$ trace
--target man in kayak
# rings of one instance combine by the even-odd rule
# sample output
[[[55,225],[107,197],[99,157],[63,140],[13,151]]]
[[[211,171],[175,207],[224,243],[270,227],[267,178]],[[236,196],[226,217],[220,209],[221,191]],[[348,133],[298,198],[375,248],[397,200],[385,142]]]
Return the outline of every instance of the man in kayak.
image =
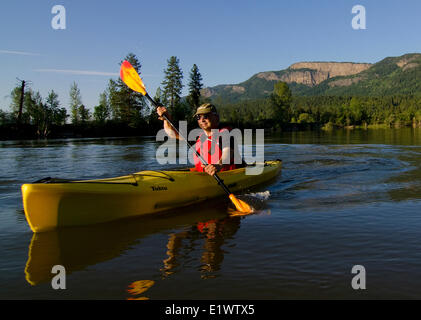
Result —
[[[203,134],[199,136],[196,142],[196,149],[209,164],[205,166],[195,154],[194,156],[195,170],[201,172],[205,172],[212,176],[219,171],[224,171],[236,169],[244,166],[242,159],[239,164],[234,163],[236,159],[241,159],[239,155],[238,151],[238,147],[235,139],[231,139],[231,143],[222,143],[228,141],[223,138],[229,136],[229,132],[228,128],[219,128],[219,116],[216,108],[213,104],[205,103],[198,107],[194,116],[198,123],[199,127],[203,130]],[[161,106],[157,108],[159,119],[164,121],[164,130],[170,138],[182,139],[172,127],[171,124],[166,121],[163,116],[164,114],[171,122],[171,119],[165,107]]]

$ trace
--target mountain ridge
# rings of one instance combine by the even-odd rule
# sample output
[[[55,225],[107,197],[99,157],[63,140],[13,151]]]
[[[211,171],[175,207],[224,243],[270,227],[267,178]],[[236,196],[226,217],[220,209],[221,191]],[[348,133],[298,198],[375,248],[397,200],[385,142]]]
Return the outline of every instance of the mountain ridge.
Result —
[[[235,84],[227,84],[204,88],[201,92],[203,96],[213,101],[232,102],[268,97],[273,90],[273,85],[280,80],[288,83],[293,94],[298,95],[376,95],[399,94],[414,94],[421,91],[421,53],[410,53],[395,57],[388,57],[376,63],[321,61],[305,61],[294,63],[286,69],[275,71],[266,71],[257,73],[245,81]]]

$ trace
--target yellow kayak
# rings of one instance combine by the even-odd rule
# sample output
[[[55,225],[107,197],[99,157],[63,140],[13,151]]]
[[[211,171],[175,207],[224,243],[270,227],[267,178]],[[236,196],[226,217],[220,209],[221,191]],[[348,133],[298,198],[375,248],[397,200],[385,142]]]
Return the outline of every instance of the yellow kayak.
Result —
[[[223,189],[215,182],[213,178],[205,173],[191,171],[187,170],[157,171],[144,171],[120,177],[105,179],[76,181],[45,178],[39,182],[22,185],[23,204],[26,218],[33,232],[42,232],[65,226],[77,226],[101,223],[119,219],[164,211],[179,207],[185,206],[224,195]],[[219,176],[233,193],[247,189],[276,177],[280,173],[282,163],[279,159],[275,161],[266,161],[263,172],[259,175],[245,175],[245,168],[219,172]]]

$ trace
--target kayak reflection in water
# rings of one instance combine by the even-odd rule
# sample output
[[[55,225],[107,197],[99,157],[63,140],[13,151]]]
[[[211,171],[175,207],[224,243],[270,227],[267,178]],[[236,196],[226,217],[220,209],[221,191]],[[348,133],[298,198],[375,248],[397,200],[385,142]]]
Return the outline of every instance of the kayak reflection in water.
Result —
[[[210,220],[206,222],[199,222],[190,230],[177,233],[171,234],[167,245],[167,252],[168,258],[163,261],[164,267],[161,269],[162,275],[165,278],[177,272],[177,270],[182,264],[182,260],[188,259],[193,251],[197,240],[204,239],[203,250],[201,254],[199,271],[200,270],[202,279],[215,278],[214,272],[219,271],[224,258],[225,251],[222,247],[237,231],[240,227],[241,217],[237,217],[233,218],[229,217],[224,219],[216,220]]]
[[[245,163],[241,158],[238,149],[238,145],[236,139],[223,141],[222,137],[229,137],[229,128],[220,127],[219,115],[216,108],[213,104],[207,103],[197,108],[194,118],[196,119],[199,127],[203,130],[203,134],[197,138],[196,145],[196,151],[209,163],[205,166],[195,154],[194,157],[195,166],[194,171],[205,172],[212,176],[217,172],[231,170],[244,167]],[[182,140],[183,138],[179,136],[168,121],[164,119],[163,114],[171,121],[171,117],[168,113],[166,107],[160,106],[157,109],[159,119],[164,121],[164,130],[170,138]],[[235,163],[235,159],[240,159],[239,163]],[[215,136],[214,132],[218,132],[218,137]]]

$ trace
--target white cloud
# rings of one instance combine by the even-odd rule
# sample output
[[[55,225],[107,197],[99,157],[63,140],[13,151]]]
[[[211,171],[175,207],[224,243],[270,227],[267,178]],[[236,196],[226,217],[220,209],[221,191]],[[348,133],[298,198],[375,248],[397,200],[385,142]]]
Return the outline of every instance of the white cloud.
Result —
[[[118,76],[121,75],[117,72],[107,72],[97,71],[81,70],[61,69],[35,69],[32,71],[39,72],[59,73],[63,74],[80,75],[105,76]],[[141,74],[142,77],[159,77],[158,75],[150,74]]]
[[[34,56],[40,56],[40,54],[39,53],[25,52],[21,51],[5,50],[1,50],[0,48],[0,54],[8,54],[17,55]]]
[[[33,71],[40,72],[60,73],[63,74],[81,75],[85,75],[104,76],[119,76],[119,73],[107,72],[96,71],[80,70],[59,69],[36,69]]]

